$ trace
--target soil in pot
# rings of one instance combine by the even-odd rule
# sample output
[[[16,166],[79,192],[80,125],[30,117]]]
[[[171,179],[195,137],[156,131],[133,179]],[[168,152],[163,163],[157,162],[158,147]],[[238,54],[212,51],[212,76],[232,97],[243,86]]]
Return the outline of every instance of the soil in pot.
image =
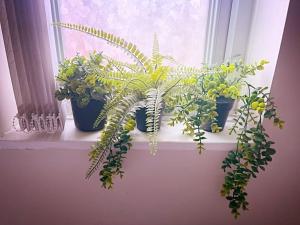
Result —
[[[97,117],[100,113],[105,103],[105,100],[99,100],[91,99],[87,106],[82,108],[77,105],[76,99],[71,99],[71,103],[72,107],[74,121],[77,128],[82,131],[97,131],[103,129],[105,125],[106,121],[106,119],[102,120],[97,127],[93,127],[95,121]]]
[[[233,106],[235,100],[230,98],[226,98],[222,96],[221,96],[216,99],[216,111],[218,114],[217,118],[217,123],[220,128],[221,126],[221,131],[224,129],[229,113]],[[211,127],[211,122],[209,122],[202,126],[205,131],[212,132]]]
[[[147,132],[146,119],[147,118],[146,113],[146,107],[145,107],[138,109],[136,112],[136,120],[137,128],[138,130],[143,132]],[[160,128],[161,122],[162,114],[160,114],[159,125]]]

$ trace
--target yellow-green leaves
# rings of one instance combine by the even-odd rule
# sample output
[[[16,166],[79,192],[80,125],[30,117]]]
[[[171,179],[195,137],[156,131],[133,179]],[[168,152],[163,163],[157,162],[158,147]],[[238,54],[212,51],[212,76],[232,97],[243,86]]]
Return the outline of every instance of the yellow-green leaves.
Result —
[[[123,127],[125,129],[123,130],[130,131],[134,130],[134,129],[136,125],[136,122],[134,118],[133,118],[131,119],[130,119],[125,123]]]
[[[240,91],[244,83],[245,79],[249,75],[255,75],[256,71],[264,69],[264,65],[269,62],[265,60],[261,60],[259,63],[251,64],[246,64],[241,61],[240,62],[223,64],[219,66],[208,67],[204,67],[203,76],[198,76],[198,83],[203,85],[203,92],[206,93],[208,97],[214,99],[220,96],[223,96],[227,98],[238,99],[241,95]]]
[[[96,85],[96,81],[97,79],[96,75],[89,75],[91,76],[87,76],[85,79],[85,83],[86,82],[88,86],[92,87]]]
[[[157,86],[158,84],[162,84],[162,82],[166,81],[167,78],[170,70],[170,68],[166,66],[159,66],[159,67],[154,70],[154,71],[149,74],[150,76],[151,81],[153,82],[154,86]]]
[[[264,70],[264,65],[269,63],[269,61],[262,59],[264,60],[262,60],[258,63],[257,68],[259,70]]]
[[[59,66],[59,70],[57,78],[61,86],[56,92],[55,95],[58,100],[68,99],[72,98],[72,99],[76,100],[79,107],[85,107],[89,102],[91,98],[97,99],[102,98],[108,92],[109,86],[104,84],[100,81],[99,77],[101,73],[105,73],[106,68],[102,63],[102,54],[94,52],[89,55],[89,57],[80,56],[79,54],[72,58],[64,60]],[[96,94],[97,92],[97,98],[95,94]]]
[[[235,70],[235,66],[232,62],[231,64],[226,64],[228,65],[222,64],[220,67],[221,71],[223,71],[225,73],[230,73],[234,71]]]
[[[266,107],[266,105],[263,98],[256,98],[251,104],[251,109],[255,110],[259,113],[263,113]]]
[[[215,86],[218,84],[214,81],[210,81],[208,85],[208,89],[207,93],[208,97],[212,98],[213,99],[217,98],[219,96],[223,96],[227,98],[237,99],[240,95],[240,91],[237,87],[233,85],[231,86],[227,86],[227,85],[223,83],[218,86]]]
[[[276,118],[273,120],[273,124],[278,127],[278,128],[283,129],[285,122],[282,120],[278,118]]]
[[[259,104],[259,103],[255,101],[256,102],[252,102],[251,104],[251,108],[254,110],[256,110]]]
[[[217,123],[212,123],[211,125],[211,129],[213,133],[219,133],[221,131],[221,127],[219,127]]]

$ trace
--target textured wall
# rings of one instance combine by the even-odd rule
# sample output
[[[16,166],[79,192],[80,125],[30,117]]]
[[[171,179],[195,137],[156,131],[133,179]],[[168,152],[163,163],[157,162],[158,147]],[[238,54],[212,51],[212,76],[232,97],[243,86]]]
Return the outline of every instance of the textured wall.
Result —
[[[34,151],[26,150],[22,151],[6,150],[0,151],[0,225],[51,225],[55,224],[60,225],[68,224],[77,225],[169,225],[225,225],[229,224],[250,225],[296,225],[300,224],[299,204],[300,200],[300,153],[299,122],[300,108],[298,104],[299,92],[300,31],[298,23],[300,19],[300,1],[292,0],[290,6],[272,89],[272,93],[277,99],[278,105],[281,109],[281,114],[286,122],[286,128],[282,131],[275,130],[269,123],[265,124],[276,142],[278,152],[268,169],[249,185],[249,196],[251,211],[242,214],[241,218],[236,221],[232,219],[226,206],[227,202],[219,196],[219,188],[222,182],[223,175],[219,167],[226,152],[212,151],[206,152],[199,158],[195,152],[189,151],[160,151],[157,157],[151,157],[148,152],[140,151],[130,152],[125,166],[126,172],[124,180],[116,182],[115,188],[111,191],[101,189],[95,176],[89,182],[83,179],[85,170],[88,165],[87,161],[86,150],[78,151]]]

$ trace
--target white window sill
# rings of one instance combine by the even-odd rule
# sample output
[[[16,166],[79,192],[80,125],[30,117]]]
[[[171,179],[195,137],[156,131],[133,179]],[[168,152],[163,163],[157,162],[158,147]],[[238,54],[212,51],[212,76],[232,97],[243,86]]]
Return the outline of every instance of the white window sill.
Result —
[[[0,149],[31,150],[55,149],[62,150],[85,150],[90,149],[90,146],[95,143],[95,142],[99,136],[99,132],[82,132],[75,128],[74,121],[67,118],[64,131],[62,133],[52,134],[26,133],[14,131],[7,132],[4,137],[0,137]],[[196,143],[193,142],[192,137],[182,134],[182,124],[172,127],[166,125],[166,121],[163,121],[161,129],[158,138],[158,142],[159,150],[191,150],[196,151]],[[234,149],[236,143],[236,139],[234,135],[229,135],[227,125],[222,133],[206,133],[206,140],[204,140],[206,150],[228,151]],[[148,150],[148,144],[147,135],[137,130],[132,131],[133,141],[133,145],[132,149],[141,150]]]

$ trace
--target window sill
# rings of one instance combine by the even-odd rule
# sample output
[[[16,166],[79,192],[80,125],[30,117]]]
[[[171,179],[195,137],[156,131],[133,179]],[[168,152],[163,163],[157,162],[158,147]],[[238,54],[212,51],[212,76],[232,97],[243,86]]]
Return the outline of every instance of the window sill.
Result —
[[[64,131],[62,133],[52,134],[30,133],[25,133],[14,131],[7,132],[4,137],[0,137],[0,150],[4,149],[25,150],[40,150],[47,149],[70,150],[88,150],[92,144],[94,144],[99,136],[99,132],[82,132],[75,128],[74,121],[67,118]],[[164,120],[158,137],[158,142],[159,150],[196,150],[196,145],[190,136],[181,134],[183,124],[179,124],[174,127],[167,126]],[[236,139],[234,135],[228,135],[228,127],[227,125],[222,133],[206,133],[206,140],[204,140],[205,148],[207,150],[229,151],[235,147],[236,143]],[[148,150],[148,144],[147,135],[137,130],[133,130],[132,135],[134,138],[132,149],[141,150]],[[228,122],[229,126],[230,122]]]

